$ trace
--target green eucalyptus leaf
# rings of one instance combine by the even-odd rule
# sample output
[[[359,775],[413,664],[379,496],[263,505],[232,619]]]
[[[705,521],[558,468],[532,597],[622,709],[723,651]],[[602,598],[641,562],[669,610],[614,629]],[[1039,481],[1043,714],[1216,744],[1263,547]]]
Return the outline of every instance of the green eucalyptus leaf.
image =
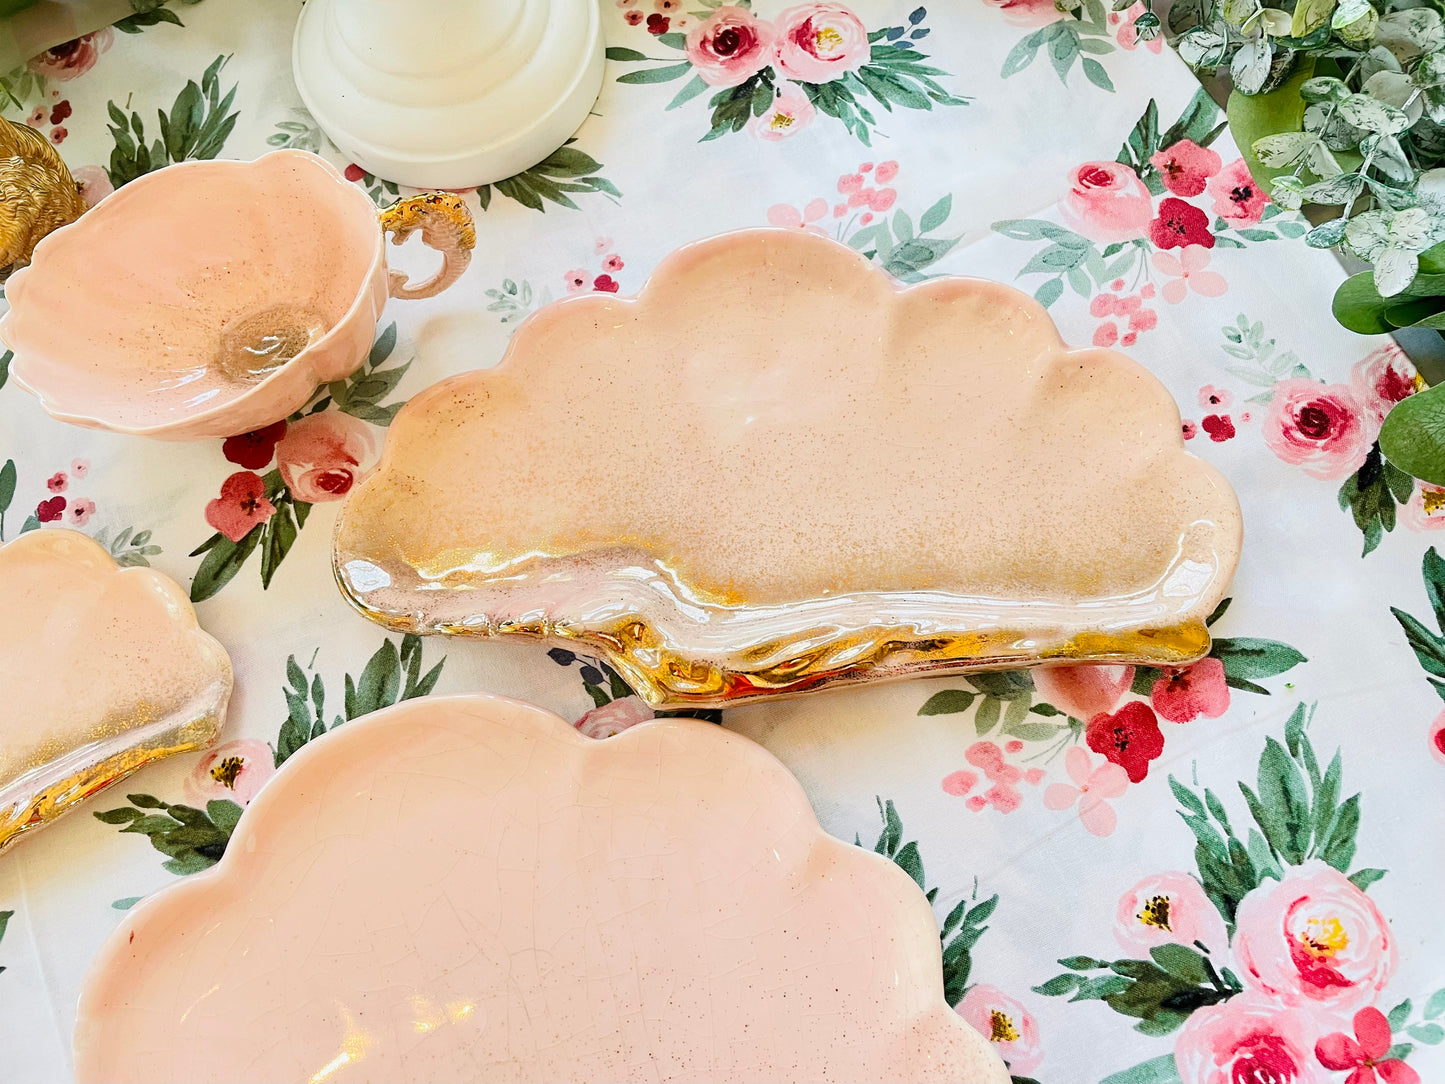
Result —
[[[1434,485],[1445,485],[1445,386],[1438,386],[1410,397],[1397,404],[1387,417],[1380,434],[1381,450],[1387,460],[1403,471]]]

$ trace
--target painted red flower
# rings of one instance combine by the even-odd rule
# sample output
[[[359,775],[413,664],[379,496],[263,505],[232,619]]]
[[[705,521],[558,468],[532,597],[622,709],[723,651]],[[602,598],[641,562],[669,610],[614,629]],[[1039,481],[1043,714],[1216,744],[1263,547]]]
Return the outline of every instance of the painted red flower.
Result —
[[[66,497],[57,496],[40,502],[36,510],[36,518],[42,523],[55,522],[61,518],[67,505]]]
[[[227,461],[252,471],[263,469],[269,465],[274,455],[276,445],[286,433],[287,423],[283,420],[257,430],[228,438],[223,443],[222,451]]]
[[[1151,690],[1151,702],[1158,715],[1171,722],[1180,723],[1188,722],[1202,715],[1209,718],[1219,717],[1229,707],[1230,696],[1222,661],[1211,656],[1184,668],[1166,671],[1165,676],[1156,681]]]
[[[594,291],[617,293],[619,289],[619,285],[609,274],[601,274],[596,277],[593,282],[593,287]]]
[[[646,23],[646,28],[648,32],[654,35],[661,35],[667,33],[670,28],[670,21],[668,17],[655,13],[647,16]]]
[[[1205,248],[1214,248],[1215,239],[1209,228],[1210,219],[1203,210],[1175,197],[1167,197],[1160,202],[1157,216],[1149,223],[1149,237],[1156,248],[1163,249],[1199,245]]]
[[[53,126],[61,124],[73,114],[73,108],[68,99],[63,99],[57,102],[50,112],[50,122]]]
[[[1158,152],[1149,161],[1159,172],[1164,185],[1170,192],[1180,196],[1193,196],[1202,193],[1205,189],[1208,179],[1218,173],[1221,167],[1221,158],[1215,151],[1199,145],[1192,140],[1184,139]]]
[[[60,493],[65,491],[68,485],[68,479],[65,472],[61,471],[51,476],[47,481],[47,488],[53,493]]]
[[[1236,429],[1229,415],[1211,415],[1204,416],[1200,424],[1213,442],[1224,442],[1236,436]]]
[[[265,483],[260,476],[250,471],[240,471],[229,476],[222,484],[219,497],[208,503],[205,513],[207,523],[233,542],[240,542],[255,526],[265,523],[277,510],[265,495]]]
[[[1344,1084],[1375,1084],[1378,1080],[1391,1084],[1419,1084],[1420,1078],[1417,1072],[1400,1059],[1385,1059],[1392,1044],[1391,1028],[1385,1015],[1372,1006],[1359,1010],[1353,1018],[1354,1037],[1336,1031],[1318,1040],[1315,1046],[1315,1056],[1325,1068],[1334,1071],[1351,1070]]]
[[[1147,776],[1149,763],[1163,752],[1164,740],[1154,711],[1143,701],[1132,701],[1113,714],[1099,714],[1088,723],[1085,736],[1088,746],[1093,750],[1104,755],[1107,760],[1123,768],[1131,782],[1140,782]]]
[[[1181,427],[1182,435],[1184,440],[1191,440],[1197,435],[1198,429],[1194,422],[1187,420],[1183,420]]]
[[[347,180],[354,183],[362,180],[365,175],[365,171],[357,165],[353,163],[347,165],[344,171],[344,175]]]

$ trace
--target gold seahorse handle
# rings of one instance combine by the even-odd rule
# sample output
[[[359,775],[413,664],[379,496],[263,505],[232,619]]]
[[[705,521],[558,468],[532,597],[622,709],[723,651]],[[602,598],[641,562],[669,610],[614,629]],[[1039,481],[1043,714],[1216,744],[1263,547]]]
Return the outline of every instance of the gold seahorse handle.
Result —
[[[444,192],[425,192],[398,201],[378,213],[382,232],[391,234],[393,243],[400,245],[420,228],[424,244],[441,253],[443,263],[435,276],[416,285],[410,283],[405,273],[394,270],[389,272],[389,296],[405,299],[418,299],[434,296],[454,283],[468,267],[476,239],[474,220],[463,198],[457,194]]]

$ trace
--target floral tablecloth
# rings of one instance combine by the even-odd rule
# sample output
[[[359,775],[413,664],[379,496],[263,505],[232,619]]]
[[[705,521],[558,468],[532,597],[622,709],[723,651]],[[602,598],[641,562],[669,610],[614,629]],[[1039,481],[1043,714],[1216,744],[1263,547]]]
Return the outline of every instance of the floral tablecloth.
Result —
[[[77,991],[89,959],[128,906],[221,856],[236,812],[290,753],[358,714],[428,691],[492,690],[546,704],[600,739],[651,714],[599,661],[521,644],[397,639],[350,612],[330,580],[327,548],[339,501],[372,464],[399,404],[443,375],[496,362],[522,317],[550,299],[582,291],[636,291],[663,254],[696,237],[764,223],[839,237],[904,281],[958,272],[1010,281],[1042,300],[1070,342],[1119,347],[1158,374],[1180,402],[1188,445],[1231,477],[1243,505],[1248,540],[1230,603],[1215,614],[1212,656],[1180,673],[1104,668],[919,681],[739,709],[721,721],[765,744],[799,776],[827,830],[888,854],[927,890],[939,918],[947,996],[997,1046],[1016,1077],[1042,1081],[1445,1080],[1445,849],[1445,565],[1431,545],[1445,520],[1445,492],[1420,486],[1382,459],[1374,440],[1387,407],[1418,389],[1408,361],[1389,344],[1341,331],[1327,314],[1338,266],[1300,240],[1306,226],[1253,185],[1215,109],[1176,57],[1092,0],[1075,20],[1043,0],[803,4],[754,0],[752,13],[708,0],[603,0],[610,59],[601,99],[574,141],[531,172],[468,195],[478,219],[478,256],[460,284],[437,300],[392,304],[364,369],[324,390],[306,420],[222,441],[175,446],[67,428],[0,375],[0,534],[67,526],[95,535],[124,563],[149,563],[189,585],[203,623],[232,652],[238,684],[222,747],[149,768],[0,859],[0,1081],[65,1081]],[[64,45],[4,77],[9,115],[42,129],[71,164],[90,201],[172,160],[304,147],[342,161],[298,104],[288,61],[295,0],[205,0]],[[347,175],[382,203],[397,190],[349,165]],[[433,257],[408,245],[397,262],[418,271]],[[609,455],[609,434],[581,434],[578,443]]]

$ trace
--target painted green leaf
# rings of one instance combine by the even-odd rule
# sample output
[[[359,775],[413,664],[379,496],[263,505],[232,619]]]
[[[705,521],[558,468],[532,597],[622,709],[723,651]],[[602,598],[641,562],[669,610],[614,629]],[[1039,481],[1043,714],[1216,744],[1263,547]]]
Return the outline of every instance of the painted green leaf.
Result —
[[[1378,441],[1373,445],[1360,469],[1343,483],[1338,495],[1339,506],[1349,510],[1364,539],[1362,557],[1366,556],[1378,546],[1385,532],[1393,531],[1397,516],[1396,507],[1408,500],[1414,484],[1412,477],[1382,457]]]
[[[1445,988],[1441,988],[1431,995],[1424,1007],[1423,1014],[1426,1019],[1432,1020],[1445,1014]]]
[[[626,84],[648,84],[664,82],[679,78],[693,71],[691,62],[685,62],[658,67],[631,71],[618,76],[616,82]]]
[[[13,357],[13,353],[8,350],[4,350],[0,355],[0,388],[2,390],[8,380],[10,367]]]
[[[223,588],[237,573],[261,541],[264,525],[258,525],[241,538],[240,542],[234,543],[218,532],[191,556],[204,552],[205,556],[193,579],[190,590],[190,600],[195,603],[211,598]]]
[[[943,225],[951,213],[952,195],[948,193],[926,210],[919,219],[918,228],[921,233],[927,233]]]
[[[1172,1053],[1153,1058],[1134,1066],[1103,1078],[1099,1084],[1183,1084]]]
[[[1235,687],[1268,695],[1268,690],[1252,683],[1251,679],[1269,678],[1283,673],[1308,660],[1298,650],[1281,642],[1258,638],[1215,638],[1209,655],[1220,659],[1224,666],[1227,683]]]
[[[934,715],[964,712],[972,706],[977,694],[963,690],[943,690],[930,697],[918,711],[917,715]]]
[[[645,54],[633,49],[622,47],[608,47],[605,51],[605,58],[613,61],[628,62],[645,61],[649,59]]]
[[[1384,877],[1387,871],[1377,868],[1363,868],[1348,876],[1348,880],[1362,891],[1367,891],[1369,886]]]

